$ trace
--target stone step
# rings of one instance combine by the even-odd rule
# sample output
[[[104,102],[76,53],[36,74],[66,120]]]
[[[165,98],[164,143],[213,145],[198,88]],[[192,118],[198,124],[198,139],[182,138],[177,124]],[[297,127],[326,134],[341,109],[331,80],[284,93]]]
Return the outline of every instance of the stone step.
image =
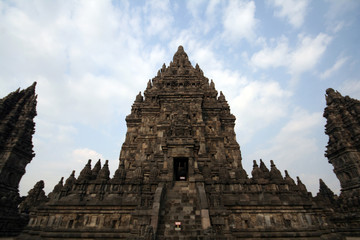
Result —
[[[206,239],[205,236],[202,236],[203,232],[202,228],[200,212],[198,195],[196,189],[190,189],[188,182],[179,181],[174,183],[173,187],[167,189],[165,196],[165,201],[160,212],[160,216],[158,232],[157,236],[159,236],[158,239]],[[175,230],[175,222],[181,222],[181,230],[179,231]],[[167,236],[165,237],[159,238],[162,236]]]
[[[164,236],[162,233],[161,235],[159,234],[157,238],[159,240],[209,240],[209,237],[205,235],[199,234],[196,231],[194,234],[188,235],[179,235],[181,234],[176,235],[172,235],[172,236],[168,235]]]

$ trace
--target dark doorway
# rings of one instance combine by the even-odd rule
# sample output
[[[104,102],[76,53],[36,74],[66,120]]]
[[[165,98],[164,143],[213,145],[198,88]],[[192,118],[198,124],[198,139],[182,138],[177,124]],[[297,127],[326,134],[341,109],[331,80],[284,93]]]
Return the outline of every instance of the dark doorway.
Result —
[[[188,177],[188,158],[174,158],[174,175],[175,181],[186,181]]]

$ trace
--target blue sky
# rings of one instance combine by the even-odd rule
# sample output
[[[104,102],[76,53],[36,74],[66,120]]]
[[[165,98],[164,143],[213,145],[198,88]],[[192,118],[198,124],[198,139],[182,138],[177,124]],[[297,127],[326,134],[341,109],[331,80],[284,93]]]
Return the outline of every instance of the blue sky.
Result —
[[[282,172],[287,169],[294,180],[298,175],[314,195],[318,189],[318,179],[322,178],[334,192],[339,193],[339,184],[324,154],[328,138],[324,133],[325,120],[322,115],[325,104],[325,90],[330,87],[354,98],[360,98],[359,44],[360,40],[360,2],[355,0],[309,1],[305,0],[235,1],[62,1],[0,1],[0,98],[19,87],[25,88],[37,81],[38,104],[36,121],[36,132],[33,139],[36,156],[28,166],[20,185],[21,194],[25,195],[39,179],[45,180],[45,191],[49,192],[63,175],[66,179],[74,168],[78,174],[89,159],[108,159],[112,175],[117,168],[120,149],[126,133],[125,116],[129,113],[137,92],[145,90],[148,79],[153,78],[164,63],[168,65],[179,45],[183,45],[193,65],[198,63],[208,78],[213,79],[218,91],[223,91],[237,120],[235,129],[242,153],[244,167],[250,176],[253,159],[263,159],[268,166],[271,158]]]

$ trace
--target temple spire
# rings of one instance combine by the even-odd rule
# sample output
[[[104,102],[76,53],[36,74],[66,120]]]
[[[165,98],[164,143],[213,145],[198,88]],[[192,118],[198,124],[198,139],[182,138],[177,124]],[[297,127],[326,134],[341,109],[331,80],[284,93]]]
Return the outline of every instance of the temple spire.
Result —
[[[31,86],[23,90],[18,89],[0,100],[0,197],[1,201],[0,208],[0,223],[6,222],[8,227],[7,231],[18,231],[22,224],[20,218],[18,208],[20,198],[18,188],[21,178],[26,173],[25,169],[28,163],[30,163],[35,155],[33,149],[32,137],[35,131],[35,124],[34,119],[37,114],[36,110],[37,100],[37,96],[35,93],[36,81]],[[2,229],[0,229],[0,237],[2,233]]]

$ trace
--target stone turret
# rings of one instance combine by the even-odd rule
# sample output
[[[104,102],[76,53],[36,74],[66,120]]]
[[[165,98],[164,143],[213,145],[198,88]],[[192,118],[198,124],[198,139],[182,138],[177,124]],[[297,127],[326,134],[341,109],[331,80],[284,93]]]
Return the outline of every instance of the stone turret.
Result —
[[[30,208],[33,208],[47,201],[48,200],[43,189],[44,187],[44,181],[40,179],[28,193],[28,195],[25,199],[20,205],[20,211],[23,212],[29,212]]]
[[[345,196],[351,196],[355,194],[360,196],[360,101],[351,98],[347,96],[343,97],[340,93],[330,88],[326,90],[326,100],[327,106],[324,112],[324,116],[327,120],[325,132],[329,137],[326,153],[325,155],[333,166],[336,175],[340,182],[342,194]]]
[[[263,179],[264,177],[263,171],[259,168],[257,163],[256,160],[253,160],[253,164],[252,177],[254,180]]]
[[[58,199],[64,186],[63,183],[64,177],[62,177],[58,183],[54,188],[53,191],[49,193],[48,198],[51,199]]]
[[[35,130],[35,124],[33,120],[37,113],[36,112],[37,97],[35,93],[36,82],[25,90],[19,89],[0,100],[0,202],[0,236],[8,236],[15,235],[21,230],[23,222],[18,213],[18,206],[20,202],[18,187],[21,179],[25,172],[26,165],[30,162],[35,155],[33,151],[32,136]]]
[[[82,182],[91,180],[92,178],[91,161],[89,158],[88,162],[80,173],[80,174],[77,180],[79,181],[77,182]]]
[[[76,181],[75,174],[75,170],[73,170],[71,174],[65,182],[63,189],[63,191],[65,192],[65,196],[69,191],[71,191]]]
[[[98,180],[102,180],[105,181],[109,180],[109,175],[110,173],[108,165],[108,161],[107,159],[105,163],[99,172],[97,178]]]
[[[317,200],[321,200],[322,202],[323,203],[327,203],[325,204],[331,205],[335,203],[335,195],[332,190],[328,187],[322,179],[319,179],[319,191],[316,196]]]
[[[274,160],[270,160],[271,164],[270,177],[272,180],[282,180],[283,178],[282,174],[281,173],[277,168],[273,161]]]
[[[99,159],[96,163],[92,170],[91,177],[91,179],[96,179],[101,169],[101,160]]]
[[[340,206],[338,212],[332,220],[339,226],[340,231],[351,231],[359,233],[360,224],[360,101],[346,96],[342,96],[339,92],[330,88],[326,90],[326,107],[323,115],[327,120],[325,127],[325,132],[329,137],[325,156],[335,169],[333,170],[340,182],[341,192],[336,204]],[[321,179],[320,182],[320,191],[317,197],[323,198],[327,202],[333,204],[337,198],[335,197],[333,193],[325,184]]]

